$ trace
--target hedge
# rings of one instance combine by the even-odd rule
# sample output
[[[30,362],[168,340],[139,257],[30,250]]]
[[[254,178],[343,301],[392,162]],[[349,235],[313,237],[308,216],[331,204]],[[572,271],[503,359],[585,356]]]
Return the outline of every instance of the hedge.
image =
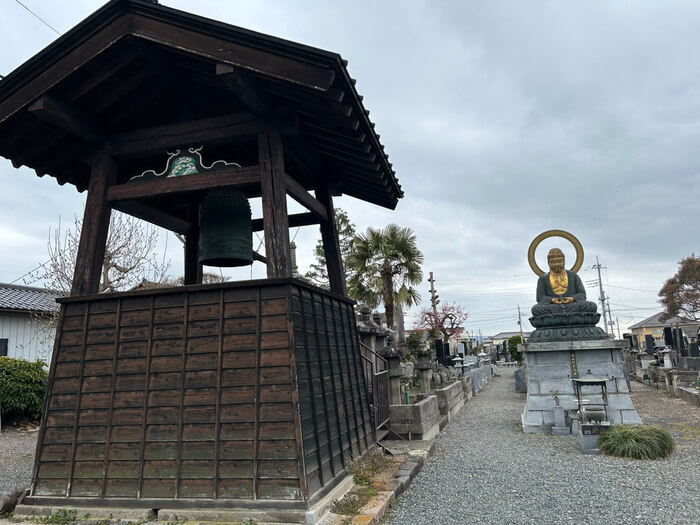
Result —
[[[30,362],[22,359],[15,359],[7,357],[0,357],[0,406],[3,418],[12,419],[23,416],[38,419],[42,413],[48,377],[43,361]]]

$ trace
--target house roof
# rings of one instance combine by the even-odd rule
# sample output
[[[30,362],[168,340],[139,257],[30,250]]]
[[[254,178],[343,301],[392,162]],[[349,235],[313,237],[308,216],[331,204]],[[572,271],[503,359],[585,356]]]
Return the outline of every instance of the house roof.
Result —
[[[40,288],[0,283],[0,310],[9,311],[18,311],[51,312],[56,311],[59,307],[55,299],[63,295],[57,292]]]
[[[41,176],[54,176],[60,184],[74,184],[80,192],[87,189],[90,177],[89,159],[100,151],[116,158],[119,184],[144,171],[165,166],[166,150],[126,151],[130,140],[178,123],[216,121],[223,133],[207,143],[203,153],[208,161],[222,159],[246,166],[257,162],[257,148],[253,145],[259,124],[276,129],[288,139],[285,143],[285,168],[308,190],[327,182],[336,194],[346,194],[393,210],[403,193],[379,137],[341,55],[215,21],[143,0],[112,0],[0,81],[0,153],[18,167],[25,164]],[[197,147],[195,130],[186,135],[177,127],[174,141],[183,140],[167,149]],[[230,130],[239,130],[234,140]]]
[[[660,327],[671,327],[677,324],[682,326],[685,325],[691,325],[695,326],[699,323],[693,320],[681,317],[673,317],[663,322],[658,318],[665,312],[660,312],[650,317],[628,327],[630,329]]]
[[[500,332],[492,336],[491,337],[492,340],[501,339],[507,339],[514,336],[519,335],[520,335],[520,331],[510,331],[508,332]],[[530,336],[532,332],[528,332],[524,331],[523,334],[526,338]]]

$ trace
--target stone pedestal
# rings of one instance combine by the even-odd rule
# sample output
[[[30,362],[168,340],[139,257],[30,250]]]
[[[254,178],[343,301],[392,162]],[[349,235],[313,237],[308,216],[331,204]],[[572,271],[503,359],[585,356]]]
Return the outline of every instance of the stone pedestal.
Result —
[[[517,348],[523,353],[527,376],[527,394],[526,405],[521,417],[524,433],[552,433],[552,429],[555,425],[555,400],[553,394],[557,393],[559,404],[563,410],[573,410],[578,408],[571,378],[584,374],[589,370],[598,377],[606,376],[615,378],[607,383],[608,399],[608,415],[611,423],[642,424],[642,420],[634,408],[625,379],[621,349],[629,345],[626,340],[609,340],[572,341],[524,344]],[[589,396],[590,403],[601,402],[599,393]]]
[[[417,369],[420,382],[420,392],[423,394],[430,394],[430,383],[432,376],[432,366],[430,360],[430,355],[426,353],[420,353],[418,356],[416,368]]]
[[[402,404],[401,382],[401,378],[403,375],[403,371],[401,368],[400,358],[397,351],[385,351],[383,356],[387,359],[389,380],[390,404]]]

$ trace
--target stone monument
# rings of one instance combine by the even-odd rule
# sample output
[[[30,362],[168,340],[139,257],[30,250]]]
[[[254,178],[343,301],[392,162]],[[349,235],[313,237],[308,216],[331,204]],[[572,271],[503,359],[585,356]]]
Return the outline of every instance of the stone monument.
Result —
[[[527,394],[526,405],[521,417],[524,433],[552,433],[554,426],[558,435],[562,433],[560,410],[573,414],[579,409],[572,380],[588,370],[599,376],[609,377],[607,402],[608,414],[611,423],[642,424],[641,420],[632,403],[625,377],[621,349],[629,345],[628,340],[613,340],[596,325],[600,318],[596,303],[587,301],[585,288],[577,272],[583,264],[583,248],[576,237],[562,230],[550,230],[539,235],[532,241],[528,253],[529,264],[539,278],[536,291],[537,304],[533,306],[530,322],[536,329],[525,344],[518,346],[523,355],[527,376]],[[535,262],[535,251],[541,241],[550,237],[561,237],[570,241],[576,250],[576,261],[570,270],[565,270],[565,258],[561,249],[555,248],[548,253],[549,272],[545,273]],[[602,402],[591,392],[591,402]]]

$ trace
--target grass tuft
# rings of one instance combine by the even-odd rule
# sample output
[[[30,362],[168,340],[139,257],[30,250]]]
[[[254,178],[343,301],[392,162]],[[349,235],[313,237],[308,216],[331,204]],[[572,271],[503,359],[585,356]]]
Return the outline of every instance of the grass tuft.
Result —
[[[655,460],[669,457],[675,448],[675,442],[668,431],[657,426],[625,425],[621,424],[613,426],[601,435],[598,448],[607,455],[636,459],[648,459]]]
[[[55,513],[50,516],[43,517],[36,520],[40,523],[50,525],[66,525],[72,522],[77,520],[77,516],[75,511],[71,510],[62,509],[58,509]]]
[[[358,513],[361,508],[369,502],[369,500],[378,494],[378,491],[375,487],[363,486],[362,488],[353,493],[347,495],[340,500],[333,501],[330,508],[332,513],[348,516],[352,516]]]
[[[377,474],[388,467],[393,461],[380,450],[373,450],[352,463],[348,468],[348,472],[353,475],[355,483],[362,485],[370,485]]]

